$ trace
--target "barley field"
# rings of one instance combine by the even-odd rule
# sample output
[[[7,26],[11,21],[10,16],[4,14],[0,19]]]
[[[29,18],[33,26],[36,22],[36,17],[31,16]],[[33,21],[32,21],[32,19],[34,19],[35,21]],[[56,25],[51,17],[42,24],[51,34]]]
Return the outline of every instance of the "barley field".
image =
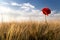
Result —
[[[45,22],[41,22],[33,21],[35,22],[31,21],[26,21],[28,22],[16,22],[4,23],[0,23],[0,40],[60,40],[60,23],[57,21],[50,21],[52,22],[49,21],[47,25]]]

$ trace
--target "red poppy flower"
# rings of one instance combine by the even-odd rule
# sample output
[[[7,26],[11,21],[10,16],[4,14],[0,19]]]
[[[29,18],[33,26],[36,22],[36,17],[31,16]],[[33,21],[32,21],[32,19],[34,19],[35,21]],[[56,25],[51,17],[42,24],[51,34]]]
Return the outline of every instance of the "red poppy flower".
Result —
[[[52,13],[50,12],[52,11],[48,8],[43,8],[42,10],[43,14],[44,14],[48,16],[48,14]]]

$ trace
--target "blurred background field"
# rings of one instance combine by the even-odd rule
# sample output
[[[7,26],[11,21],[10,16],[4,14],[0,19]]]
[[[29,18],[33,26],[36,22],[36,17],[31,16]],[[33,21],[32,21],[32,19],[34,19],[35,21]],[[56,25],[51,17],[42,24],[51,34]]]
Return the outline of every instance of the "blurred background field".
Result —
[[[40,21],[27,21],[25,22],[12,22],[8,23],[10,22],[6,23],[0,23],[0,40],[60,40],[60,22],[58,21],[48,21],[48,26],[44,21],[38,22]]]

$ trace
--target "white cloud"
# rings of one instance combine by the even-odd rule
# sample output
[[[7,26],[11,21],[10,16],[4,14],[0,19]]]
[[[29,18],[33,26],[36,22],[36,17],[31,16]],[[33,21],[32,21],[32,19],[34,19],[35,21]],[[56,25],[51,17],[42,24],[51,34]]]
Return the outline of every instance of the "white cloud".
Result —
[[[15,8],[19,7],[21,7],[17,9],[23,9],[24,11],[28,11],[32,9],[35,9],[35,6],[34,6],[29,3],[24,3],[20,4],[15,2],[8,2],[10,3],[5,2],[1,2],[0,4],[4,6],[6,5],[10,7],[12,6],[13,7],[17,7]]]
[[[11,2],[10,5],[15,6],[20,6],[22,5],[15,2]]]
[[[29,3],[24,3],[20,6],[22,6],[22,8],[28,8],[26,7],[35,8],[35,6],[34,6]]]
[[[26,10],[24,11],[28,11],[35,8],[35,6],[34,6],[29,3],[25,3],[21,4],[20,8]]]
[[[12,10],[10,8],[2,6],[0,6],[0,13],[8,13]]]
[[[0,5],[9,5],[9,3],[5,2],[0,2]]]
[[[11,3],[11,5],[13,5],[14,6],[19,4],[16,3]]]
[[[29,20],[29,17],[31,18],[31,17],[34,17],[38,15],[33,15],[38,13],[39,14],[39,11],[38,10],[33,10],[32,8],[31,11],[29,11],[28,12],[20,9],[20,10],[15,10],[9,7],[5,7],[5,6],[0,6],[0,15],[2,15],[0,18],[2,18],[3,17],[4,21],[13,21],[14,20],[14,21],[18,21],[19,20],[20,21],[20,20],[25,20],[26,19],[26,20]],[[37,13],[35,13],[35,11],[37,12]],[[3,16],[4,16],[4,17]],[[1,20],[1,19],[0,20]]]

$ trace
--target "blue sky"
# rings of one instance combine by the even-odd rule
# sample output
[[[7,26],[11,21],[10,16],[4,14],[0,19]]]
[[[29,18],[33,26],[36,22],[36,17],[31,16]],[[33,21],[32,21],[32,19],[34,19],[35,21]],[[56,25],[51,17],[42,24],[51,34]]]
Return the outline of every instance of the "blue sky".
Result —
[[[48,18],[52,19],[54,19],[58,18],[59,20],[60,16],[60,7],[59,3],[60,5],[60,0],[0,0],[0,15],[2,14],[4,17],[3,17],[5,21],[9,21],[11,18],[11,20],[15,20],[16,18],[16,20],[27,19],[28,21],[29,17],[32,17],[32,20],[34,18],[35,19],[39,19],[40,18],[44,19],[44,15],[43,15],[41,10],[43,9],[41,8],[47,7],[51,9],[51,13]],[[1,18],[0,19],[1,21],[2,17],[3,16],[0,16]],[[53,18],[51,18],[51,17],[52,17]]]

